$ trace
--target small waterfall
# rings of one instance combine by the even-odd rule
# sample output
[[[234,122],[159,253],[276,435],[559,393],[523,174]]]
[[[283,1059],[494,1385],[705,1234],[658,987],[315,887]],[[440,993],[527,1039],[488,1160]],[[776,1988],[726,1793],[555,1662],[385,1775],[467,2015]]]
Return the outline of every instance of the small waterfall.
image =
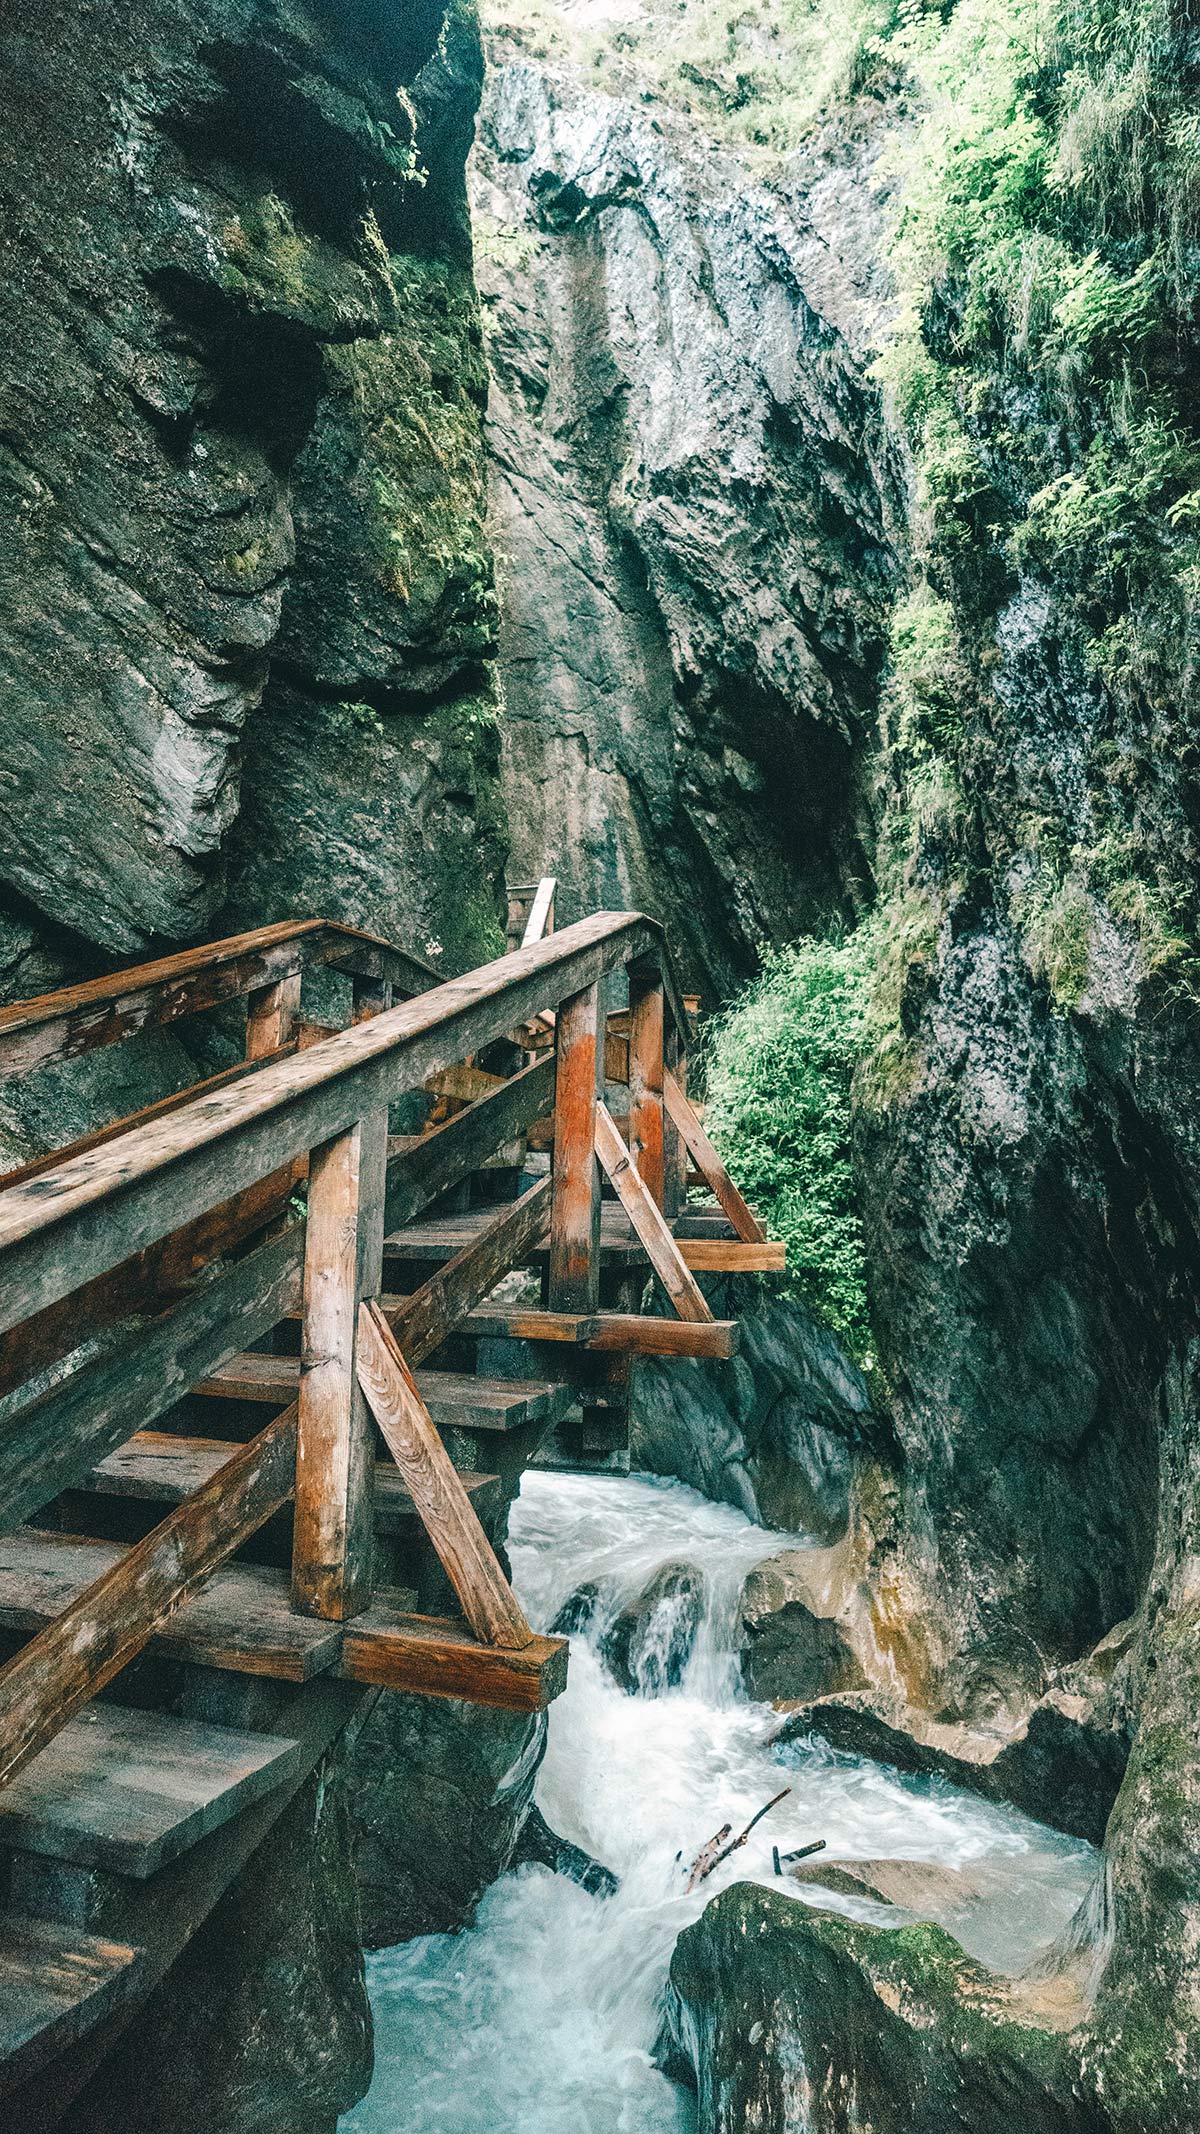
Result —
[[[428,1938],[370,1958],[378,2069],[368,2098],[343,2121],[343,2134],[691,2134],[692,2100],[653,2064],[663,1988],[675,1938],[722,1886],[743,1878],[772,1879],[772,1843],[786,1850],[823,1837],[831,1859],[907,1859],[981,1868],[985,1894],[953,1928],[969,1951],[1000,1970],[1020,1971],[1062,1934],[1094,1877],[1094,1850],[936,1781],[909,1778],[815,1742],[773,1746],[779,1715],[747,1700],[740,1684],[736,1637],[738,1593],[755,1564],[801,1538],[768,1532],[678,1483],[641,1477],[590,1477],[527,1472],[510,1537],[514,1578],[532,1620],[547,1626],[581,1586],[595,1590],[587,1626],[573,1637],[570,1688],[551,1710],[548,1746],[537,1800],[550,1826],[619,1873],[619,1892],[602,1899],[540,1866],[505,1875],[486,1896],[468,1933]],[[702,1573],[703,1613],[680,1681],[656,1695],[628,1695],[614,1680],[601,1651],[621,1612],[668,1565]],[[686,1867],[722,1823],[739,1830],[785,1784],[793,1790],[732,1859],[689,1896]],[[809,1897],[882,1925],[897,1917],[865,1899],[809,1891]],[[659,1650],[660,1623],[643,1650]]]

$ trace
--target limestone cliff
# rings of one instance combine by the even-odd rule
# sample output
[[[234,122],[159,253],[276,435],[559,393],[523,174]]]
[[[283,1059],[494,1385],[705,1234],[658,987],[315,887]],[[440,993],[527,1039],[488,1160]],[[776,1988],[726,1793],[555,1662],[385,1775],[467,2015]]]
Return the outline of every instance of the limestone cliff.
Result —
[[[495,620],[478,431],[484,379],[463,178],[482,69],[475,15],[461,0],[331,6],[320,0],[137,0],[135,5],[32,8],[17,0],[0,25],[6,112],[0,179],[6,266],[0,308],[6,358],[0,393],[0,680],[5,734],[0,779],[0,874],[9,996],[96,961],[298,913],[329,912],[463,965],[494,942],[494,893],[503,858],[489,661]]]

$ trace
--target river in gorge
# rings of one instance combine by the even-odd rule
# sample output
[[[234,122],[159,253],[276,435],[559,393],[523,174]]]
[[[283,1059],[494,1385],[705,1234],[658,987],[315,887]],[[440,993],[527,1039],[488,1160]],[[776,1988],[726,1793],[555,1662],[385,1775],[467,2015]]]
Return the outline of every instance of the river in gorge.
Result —
[[[1094,1850],[936,1780],[914,1779],[810,1741],[773,1747],[779,1714],[744,1695],[735,1650],[738,1592],[752,1566],[798,1539],[766,1530],[674,1481],[527,1472],[510,1531],[514,1581],[533,1622],[543,1627],[584,1581],[599,1585],[602,1603],[587,1632],[573,1636],[569,1689],[553,1707],[537,1798],[547,1822],[620,1875],[618,1894],[602,1899],[542,1867],[525,1867],[498,1880],[464,1934],[429,1937],[368,1958],[376,2028],[376,2073],[368,2097],[341,2122],[342,2134],[691,2134],[692,2098],[657,2070],[653,2058],[669,1961],[676,1937],[727,1881],[773,1877],[772,1852],[824,1838],[829,1858],[909,1858],[953,1866],[988,1862],[990,1895],[955,1930],[968,1951],[999,1970],[1017,1971],[1061,1933],[1094,1877]],[[664,1563],[700,1564],[707,1580],[707,1608],[681,1684],[657,1696],[627,1695],[604,1669],[597,1649],[606,1624]],[[685,1894],[686,1866],[722,1823],[740,1827],[785,1784],[792,1792],[698,1893]],[[812,1890],[812,1900],[885,1923],[877,1906]]]

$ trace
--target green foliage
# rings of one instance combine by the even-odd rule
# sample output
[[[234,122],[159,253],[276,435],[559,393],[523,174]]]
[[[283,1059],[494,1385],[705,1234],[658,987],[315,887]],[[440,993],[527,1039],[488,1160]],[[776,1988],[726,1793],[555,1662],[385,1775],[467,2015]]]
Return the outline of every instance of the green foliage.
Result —
[[[762,974],[709,1028],[706,1041],[707,1125],[740,1185],[788,1248],[788,1288],[824,1317],[860,1357],[869,1345],[864,1253],[850,1142],[851,1080],[867,1040],[870,943],[862,931],[843,941],[805,940],[770,957]]]
[[[328,704],[325,722],[330,732],[342,741],[350,742],[360,739],[379,740],[383,738],[384,728],[380,713],[366,701],[339,701]]]

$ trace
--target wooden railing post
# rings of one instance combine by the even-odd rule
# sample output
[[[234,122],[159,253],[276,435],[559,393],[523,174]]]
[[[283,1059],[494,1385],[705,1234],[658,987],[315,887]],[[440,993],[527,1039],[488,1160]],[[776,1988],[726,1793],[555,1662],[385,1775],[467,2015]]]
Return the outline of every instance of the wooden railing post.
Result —
[[[381,1291],[386,1185],[388,1115],[386,1108],[367,1114],[351,1131],[313,1152],[310,1166],[305,1256],[292,1593],[294,1605],[303,1612],[341,1621],[362,1611],[372,1598],[374,1540],[374,1426],[356,1374],[359,1305]],[[392,1006],[391,982],[357,975],[353,981],[352,1024],[363,1023]]]
[[[630,996],[629,1065],[629,1148],[636,1170],[657,1207],[664,1207],[664,992],[660,969],[647,957],[631,964],[628,971]]]
[[[387,1150],[387,1113],[374,1113],[314,1151],[310,1160],[304,1270],[292,1586],[293,1605],[301,1612],[335,1620],[350,1618],[369,1605],[373,1578],[374,1429],[368,1405],[358,1383],[356,1350],[359,1303],[378,1294],[381,1285]]]
[[[599,1294],[600,1176],[596,1156],[596,1108],[603,1068],[599,986],[595,983],[562,1001],[556,1020],[556,1080],[549,1266],[549,1301],[553,1309],[588,1312],[597,1309]]]
[[[290,1042],[295,1035],[301,1000],[301,975],[297,973],[251,992],[247,996],[246,1059],[252,1061],[268,1056]]]
[[[669,1221],[674,1221],[685,1204],[688,1156],[686,1145],[668,1114],[663,1118],[664,1176],[663,1210]],[[686,1057],[682,1037],[673,1023],[665,1033],[664,1056],[666,1066],[682,1089],[686,1090]]]

